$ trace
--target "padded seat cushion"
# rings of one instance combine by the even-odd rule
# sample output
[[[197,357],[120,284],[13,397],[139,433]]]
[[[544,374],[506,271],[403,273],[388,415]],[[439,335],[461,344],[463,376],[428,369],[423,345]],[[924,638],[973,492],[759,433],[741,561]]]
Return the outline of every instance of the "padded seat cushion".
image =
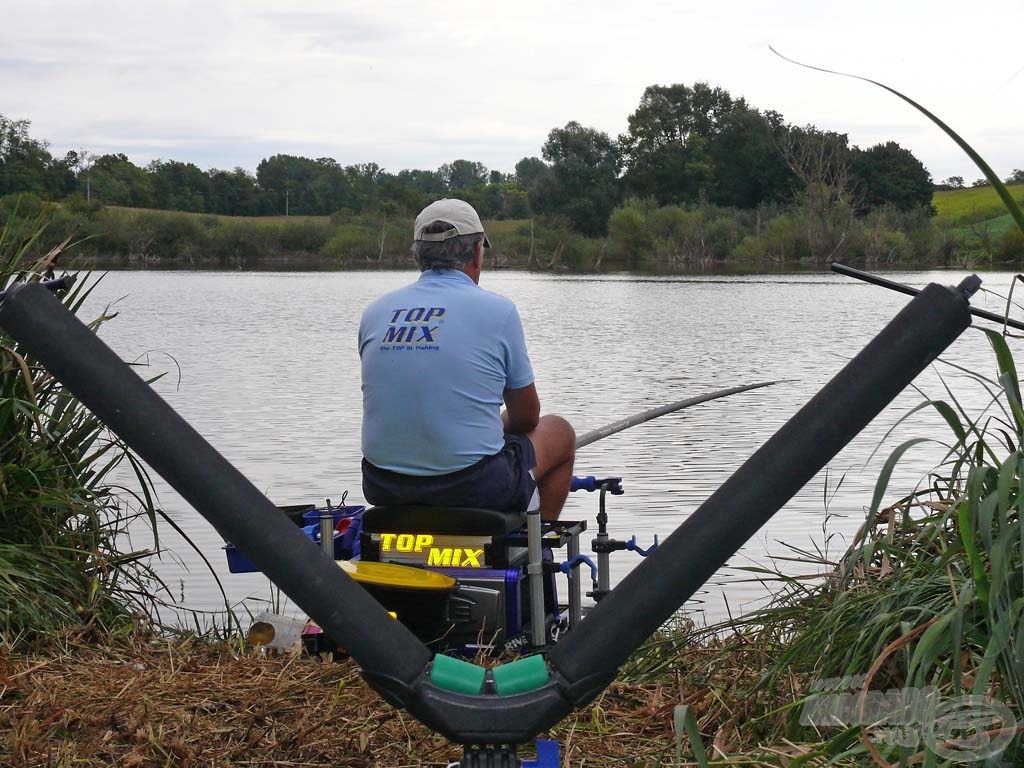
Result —
[[[511,512],[482,508],[456,507],[439,507],[426,505],[373,506],[364,512],[362,521],[363,531],[370,532],[433,533],[440,535],[472,535],[501,536],[518,530],[526,524],[526,512]]]

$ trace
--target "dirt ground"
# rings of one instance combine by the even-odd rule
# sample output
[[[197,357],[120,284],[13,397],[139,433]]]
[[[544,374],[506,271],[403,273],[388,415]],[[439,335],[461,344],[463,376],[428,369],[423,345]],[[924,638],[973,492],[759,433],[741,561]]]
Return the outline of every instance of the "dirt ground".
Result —
[[[70,646],[48,654],[24,655],[0,650],[0,765],[20,768],[118,766],[251,766],[282,767],[445,766],[461,757],[461,748],[428,730],[409,715],[388,706],[364,684],[352,661],[336,663],[295,653],[273,656],[236,646],[151,638],[111,647]],[[664,684],[634,685],[619,682],[548,735],[560,742],[563,766],[650,766],[671,764],[676,756],[671,713],[684,692]],[[531,748],[524,747],[520,756],[530,758]]]

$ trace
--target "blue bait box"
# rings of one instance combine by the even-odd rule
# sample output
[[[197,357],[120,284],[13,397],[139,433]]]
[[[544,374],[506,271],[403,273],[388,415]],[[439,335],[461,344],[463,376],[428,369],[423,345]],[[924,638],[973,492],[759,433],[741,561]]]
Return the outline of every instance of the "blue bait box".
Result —
[[[347,560],[358,557],[360,550],[360,536],[364,506],[344,506],[330,509],[334,525],[334,559]],[[303,533],[318,545],[320,540],[319,529],[320,516],[328,514],[326,508],[322,509],[310,504],[279,507],[283,514],[300,527]],[[256,572],[260,570],[233,544],[227,541],[223,547],[230,573],[245,573]]]
[[[362,517],[366,507],[362,505],[348,506],[332,507],[331,511],[335,533],[335,559],[341,559],[348,560],[356,558],[360,555],[360,537],[362,526]],[[312,524],[318,527],[321,516],[327,514],[327,508],[314,507],[303,514],[304,525]],[[319,542],[319,534],[315,539]]]

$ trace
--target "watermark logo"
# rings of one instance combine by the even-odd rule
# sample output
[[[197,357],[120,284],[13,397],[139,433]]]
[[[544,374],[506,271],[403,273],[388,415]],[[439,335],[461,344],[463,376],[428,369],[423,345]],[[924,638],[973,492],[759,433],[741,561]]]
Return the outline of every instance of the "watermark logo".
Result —
[[[815,681],[801,711],[800,724],[819,728],[859,726],[870,728],[870,738],[874,743],[916,749],[922,744],[941,758],[957,762],[975,762],[1001,754],[1017,733],[1017,722],[1008,707],[1001,702],[988,696],[968,695],[943,699],[934,686],[864,691],[865,674]]]

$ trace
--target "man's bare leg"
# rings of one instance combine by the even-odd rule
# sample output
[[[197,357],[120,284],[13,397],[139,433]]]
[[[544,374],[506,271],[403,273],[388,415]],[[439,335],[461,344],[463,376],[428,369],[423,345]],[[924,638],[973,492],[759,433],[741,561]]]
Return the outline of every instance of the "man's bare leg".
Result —
[[[535,451],[537,464],[534,470],[534,477],[537,482],[540,499],[540,509],[542,520],[547,521],[557,520],[570,489],[573,469],[575,450],[575,431],[566,420],[556,415],[541,416],[537,427],[526,435],[530,439]]]

